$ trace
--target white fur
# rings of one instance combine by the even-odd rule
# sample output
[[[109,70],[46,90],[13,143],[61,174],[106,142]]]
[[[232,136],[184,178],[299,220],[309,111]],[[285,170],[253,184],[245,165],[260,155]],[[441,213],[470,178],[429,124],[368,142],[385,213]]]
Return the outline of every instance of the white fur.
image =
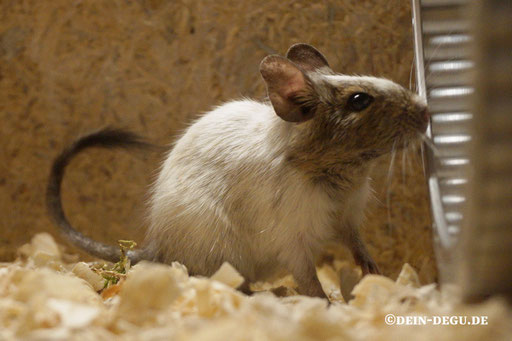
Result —
[[[148,237],[151,247],[162,250],[166,261],[181,260],[194,274],[211,275],[223,261],[229,261],[250,281],[263,279],[284,268],[298,276],[312,263],[325,242],[339,234],[340,224],[360,225],[369,191],[368,178],[363,174],[360,185],[348,194],[343,205],[332,200],[321,188],[306,181],[305,176],[285,163],[285,152],[289,143],[300,131],[300,125],[286,122],[278,118],[270,105],[248,100],[227,103],[206,114],[190,127],[168,155],[154,188],[152,200],[151,221]]]
[[[399,85],[392,81],[387,79],[369,76],[359,76],[337,75],[325,75],[324,77],[332,84],[335,86],[344,85],[357,84],[366,85],[377,89],[378,90],[389,93],[395,93],[404,89]]]

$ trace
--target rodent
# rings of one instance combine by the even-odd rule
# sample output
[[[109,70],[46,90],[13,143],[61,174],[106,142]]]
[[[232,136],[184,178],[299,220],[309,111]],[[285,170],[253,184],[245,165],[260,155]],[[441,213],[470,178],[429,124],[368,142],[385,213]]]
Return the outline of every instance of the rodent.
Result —
[[[307,44],[294,44],[285,56],[271,55],[261,60],[260,71],[267,88],[268,99],[264,101],[244,100],[228,102],[205,114],[189,127],[169,152],[151,192],[149,222],[144,248],[128,253],[132,262],[145,259],[167,263],[178,261],[184,264],[192,275],[210,276],[227,260],[245,277],[247,283],[264,279],[280,270],[287,270],[294,276],[301,294],[321,297],[325,296],[316,274],[315,259],[328,241],[339,241],[347,246],[364,273],[379,273],[379,269],[367,250],[359,234],[367,201],[371,192],[369,174],[375,160],[397,146],[402,146],[418,138],[426,129],[429,117],[426,104],[420,97],[390,80],[372,77],[336,74],[319,51]],[[106,129],[83,137],[63,152],[53,165],[47,192],[48,210],[66,236],[75,244],[96,256],[113,261],[118,260],[119,252],[115,247],[101,244],[80,234],[68,223],[61,206],[60,187],[65,167],[76,153],[90,146],[117,147],[148,147],[146,143],[135,135],[117,129]]]

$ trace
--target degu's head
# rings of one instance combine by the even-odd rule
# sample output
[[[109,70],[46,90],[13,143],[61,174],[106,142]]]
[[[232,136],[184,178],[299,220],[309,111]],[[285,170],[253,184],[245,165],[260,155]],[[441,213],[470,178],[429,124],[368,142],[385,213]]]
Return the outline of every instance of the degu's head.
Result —
[[[325,57],[312,46],[305,44],[296,44],[289,49],[285,57],[274,55],[267,56],[261,63],[260,71],[267,86],[268,96],[277,115],[285,121],[292,122],[303,128],[304,142],[311,144],[311,150],[321,148],[318,152],[327,154],[340,152],[357,154],[364,158],[374,158],[390,151],[394,147],[401,148],[425,132],[429,117],[426,104],[418,95],[387,79],[364,76],[349,76],[335,73],[330,67]]]

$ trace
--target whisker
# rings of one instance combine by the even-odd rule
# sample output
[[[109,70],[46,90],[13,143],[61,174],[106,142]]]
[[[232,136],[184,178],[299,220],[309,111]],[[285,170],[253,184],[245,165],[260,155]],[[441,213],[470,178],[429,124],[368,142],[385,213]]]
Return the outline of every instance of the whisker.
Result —
[[[409,90],[413,92],[416,92],[416,89],[414,89],[413,91],[412,87],[412,83],[413,73],[415,66],[415,62],[414,64],[415,58],[415,52],[414,50],[413,58],[411,64],[409,79]],[[416,88],[416,81],[414,84]]]
[[[422,168],[424,177],[427,179],[426,169],[425,164],[425,160],[424,147],[423,149],[424,144],[422,143],[420,143],[421,157]]]
[[[434,156],[438,157],[440,156],[440,152],[432,141],[433,140],[429,139],[426,135],[420,133],[419,135],[422,140],[429,149],[433,152]]]
[[[394,161],[396,153],[396,141],[392,144],[391,153],[390,165],[388,169],[387,182],[389,183],[390,180],[393,172]]]
[[[456,57],[450,57],[452,58],[443,59],[443,62],[449,62],[454,61],[459,59]],[[425,76],[425,82],[428,82],[432,73],[426,73]],[[430,65],[432,62],[431,60],[425,67],[426,70]],[[433,59],[433,57],[430,58]]]
[[[431,54],[430,58],[426,61],[425,60],[424,67],[426,71],[430,65],[435,58],[437,57],[436,55],[438,51],[442,44],[440,42],[435,48]],[[454,57],[450,58],[443,61],[452,61],[457,59],[459,57]],[[425,82],[427,82],[430,76],[430,74],[426,74],[425,77]],[[455,32],[452,28],[452,30],[448,31],[447,35],[451,35]]]
[[[414,155],[417,150],[417,148],[416,141],[413,141],[410,146],[409,145],[405,154],[406,160],[406,165],[409,171],[412,171],[413,169],[413,164],[412,162],[415,155]],[[411,154],[412,152],[412,156]]]
[[[396,152],[396,141],[395,141],[392,146],[391,153],[390,165],[388,170],[387,181],[386,205],[387,209],[387,214],[388,226],[390,230],[391,228],[391,206],[390,202],[391,198],[391,182],[393,173],[393,169]]]
[[[432,52],[430,58],[424,62],[424,67],[426,70],[430,65],[432,61],[436,55],[437,52],[441,46],[441,44],[438,44]],[[451,34],[452,32],[448,33]]]
[[[406,150],[405,141],[403,142],[402,153],[402,161],[401,159],[402,167],[402,182],[404,186],[406,183],[406,176],[405,159],[405,152]]]

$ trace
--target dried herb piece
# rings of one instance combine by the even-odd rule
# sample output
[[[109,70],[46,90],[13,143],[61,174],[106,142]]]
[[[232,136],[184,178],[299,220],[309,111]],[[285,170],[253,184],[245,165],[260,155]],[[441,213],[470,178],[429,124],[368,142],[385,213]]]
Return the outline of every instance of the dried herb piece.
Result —
[[[109,269],[108,264],[104,264],[99,268],[95,267],[91,267],[91,269],[102,276],[105,280],[104,286],[102,290],[107,288],[118,283],[122,279],[126,278],[126,273],[130,268],[130,260],[127,256],[127,251],[133,249],[138,244],[134,241],[130,240],[118,240],[119,245],[121,253],[120,260],[116,263]]]

